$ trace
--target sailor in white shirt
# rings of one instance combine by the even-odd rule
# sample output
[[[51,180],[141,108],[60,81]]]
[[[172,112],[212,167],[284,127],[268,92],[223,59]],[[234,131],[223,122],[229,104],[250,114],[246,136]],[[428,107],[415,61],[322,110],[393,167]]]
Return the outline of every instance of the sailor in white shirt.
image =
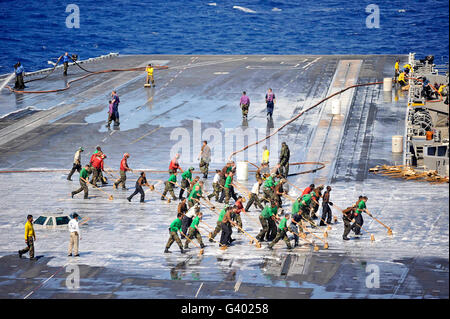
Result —
[[[80,172],[81,168],[81,152],[82,152],[85,150],[81,147],[79,147],[74,156],[73,162],[73,166],[67,178],[67,180],[70,180],[71,182],[71,178],[75,171],[76,171]]]
[[[216,173],[213,179],[213,183],[218,183],[220,179],[220,170],[216,170]]]
[[[80,216],[76,213],[73,214],[73,219],[70,220],[68,224],[68,228],[70,233],[70,240],[69,245],[68,256],[72,256],[72,250],[73,252],[75,257],[78,257],[79,255],[78,249],[79,245],[79,240],[81,239],[78,221],[79,217]]]
[[[183,217],[182,222],[182,233],[186,235],[189,227],[191,225],[192,221],[195,216],[197,211],[200,211],[200,207],[199,204],[195,204],[195,205],[191,207]],[[186,236],[182,235],[182,239],[183,238]]]
[[[208,199],[211,200],[212,197],[215,197],[216,202],[217,201],[219,200],[219,196],[221,192],[221,189],[219,181],[220,181],[220,170],[216,170],[216,173],[213,179],[213,193],[212,193],[208,195]]]
[[[264,208],[260,201],[259,196],[260,187],[261,187],[263,180],[261,179],[257,179],[259,180],[255,183],[254,184],[252,188],[250,198],[246,206],[245,211],[248,212],[252,204],[254,204],[254,206],[261,209],[261,210],[264,209]]]

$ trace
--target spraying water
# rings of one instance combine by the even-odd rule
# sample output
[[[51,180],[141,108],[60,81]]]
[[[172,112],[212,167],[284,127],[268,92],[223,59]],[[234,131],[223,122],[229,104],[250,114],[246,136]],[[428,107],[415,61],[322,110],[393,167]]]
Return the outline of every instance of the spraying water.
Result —
[[[1,85],[0,87],[0,91],[5,87],[10,80],[14,77],[14,73],[13,73],[9,75],[6,79]]]

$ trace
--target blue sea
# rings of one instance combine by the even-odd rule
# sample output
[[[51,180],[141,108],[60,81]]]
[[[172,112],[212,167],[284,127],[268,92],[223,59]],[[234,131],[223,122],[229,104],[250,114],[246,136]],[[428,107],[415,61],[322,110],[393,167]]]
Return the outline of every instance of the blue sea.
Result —
[[[251,0],[229,1],[210,0],[200,1],[176,0],[172,1],[114,0],[95,0],[46,1],[24,0],[10,1],[0,0],[0,74],[11,73],[14,65],[19,59],[27,71],[48,67],[48,60],[56,59],[66,51],[78,54],[81,60],[112,52],[123,54],[346,54],[406,54],[412,51],[421,56],[433,54],[437,63],[447,62],[449,53],[449,1],[424,0],[420,1],[347,1],[327,0],[319,1]],[[80,28],[67,28],[66,19],[70,13],[65,10],[70,3],[79,7]],[[366,19],[370,13],[366,13],[366,7],[373,3],[379,7],[379,28],[367,28]]]

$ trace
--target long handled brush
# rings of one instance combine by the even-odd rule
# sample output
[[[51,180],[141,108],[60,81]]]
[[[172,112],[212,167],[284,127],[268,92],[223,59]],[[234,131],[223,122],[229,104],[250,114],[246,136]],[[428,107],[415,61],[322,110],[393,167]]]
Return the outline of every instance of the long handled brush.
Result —
[[[113,174],[112,173],[113,170],[107,166],[105,165],[104,164],[105,170],[103,170],[107,173],[112,177],[116,179],[120,179],[118,177]]]
[[[236,181],[234,181],[232,182],[236,184],[231,184],[239,189],[244,193],[246,193],[250,200],[251,194],[251,193],[245,186],[241,184]],[[267,202],[271,202],[271,199],[267,199],[266,197],[262,197],[262,200],[266,200]],[[221,187],[223,188],[222,185]]]
[[[218,243],[216,240],[208,236],[207,235],[208,239],[210,239],[216,243]],[[197,229],[201,235],[203,235],[202,232],[201,233],[199,229]]]
[[[177,186],[181,189],[183,190],[188,194],[190,193],[188,189],[184,188],[179,184],[175,182],[176,183],[172,182],[169,182],[171,183],[176,186]],[[195,198],[192,199],[195,201],[196,201],[200,204],[201,204],[199,200]],[[203,193],[203,190],[202,191]]]
[[[257,248],[261,248],[261,243],[259,241],[249,234],[238,225],[232,221],[230,221],[231,224],[242,231],[245,234],[249,237],[251,238],[251,243],[255,243],[255,245]]]
[[[200,250],[198,254],[198,256],[199,256],[203,255],[204,251],[204,249],[202,248],[193,241],[186,235],[182,232],[180,231],[181,233],[185,238],[186,239],[191,243],[198,248],[200,248]]]
[[[360,225],[354,221],[354,219],[351,221],[354,222],[355,225],[361,228],[361,229],[369,234],[370,234],[370,238],[373,243],[375,240],[375,236]],[[343,211],[340,207],[335,204],[332,206],[335,207],[337,209],[344,215]]]
[[[389,236],[392,236],[393,234],[392,229],[388,226],[383,223],[375,217],[369,212],[367,212],[367,214],[379,223],[386,228]]]
[[[323,242],[324,244],[323,248],[326,249],[330,248],[329,247],[329,244],[323,239],[316,235],[310,231],[308,232],[315,237]],[[294,223],[295,223],[301,227],[304,231],[307,231],[307,229],[305,229],[301,223],[298,223],[294,221]],[[316,251],[318,250],[315,246],[314,249]],[[301,237],[304,239],[306,238]]]
[[[206,197],[202,197],[202,199],[204,199],[207,204],[208,202],[208,206],[200,202],[200,200],[197,200],[199,203],[200,204],[212,210],[216,213],[215,210],[216,209],[213,203]]]
[[[235,226],[235,227],[239,229],[245,234],[249,237],[251,238],[250,244],[251,242],[251,244],[255,243],[255,245],[257,248],[261,248],[261,243],[252,236],[249,234],[235,223],[232,221],[229,222]],[[208,208],[212,211],[217,215],[219,215],[215,210],[215,208],[212,208],[205,205]],[[204,197],[203,199],[206,201],[207,201]]]
[[[157,191],[155,187],[153,186],[155,185],[150,185],[149,188],[150,190],[155,192],[163,197],[167,199],[167,203],[170,203],[171,201],[171,199],[165,195],[164,196],[161,192]],[[158,180],[158,182],[163,182],[159,180]]]
[[[210,237],[212,236],[210,236],[213,231],[214,233],[214,228],[210,225],[202,220],[201,219],[202,224],[207,226],[208,228],[208,239],[210,239],[214,240],[214,239]]]
[[[290,230],[293,233],[303,240],[308,243],[312,246],[313,246],[314,250],[314,251],[318,251],[319,249],[319,247],[313,242],[309,241],[306,237],[307,236],[302,236],[298,233],[294,231]]]
[[[209,228],[209,230],[212,230],[213,232],[214,228],[212,226],[205,222],[206,221],[201,220],[201,222]]]
[[[80,226],[86,223],[90,220],[90,217],[87,218],[82,220],[79,224],[79,226]]]
[[[324,233],[324,238],[327,238],[328,237],[328,233],[327,231],[331,230],[331,226],[329,224],[327,228],[327,229]],[[289,199],[293,202],[296,202],[294,201],[296,200],[287,194],[282,195]],[[308,222],[312,225],[312,226],[317,227],[317,225],[314,225],[316,224],[307,219],[304,219]],[[322,216],[320,219],[325,223],[327,223],[323,220]]]
[[[155,190],[155,186],[161,183],[163,181],[159,180],[153,180],[158,182],[155,184],[150,184],[149,187],[148,185],[149,189],[145,191],[145,193],[149,191],[153,191]]]
[[[114,199],[112,195],[109,194],[105,191],[93,184],[92,184],[87,180],[81,177],[80,178],[80,179],[93,186],[101,191],[107,195],[108,195],[108,199],[111,200],[113,200]]]
[[[299,190],[302,194],[303,190],[291,183],[286,179],[287,184],[288,184],[292,186],[298,190]]]
[[[250,192],[244,187],[246,186],[241,185],[235,181],[236,185],[236,187],[245,193],[250,197]],[[258,225],[259,225],[259,222],[252,217],[249,213],[245,211],[245,208],[243,211],[245,214],[247,216],[254,222]]]
[[[233,185],[232,183],[231,185],[236,187],[237,189],[246,194],[246,197],[247,195],[250,200],[251,194],[251,193],[245,186],[241,184],[236,181],[235,180]],[[245,199],[245,197],[242,198]]]

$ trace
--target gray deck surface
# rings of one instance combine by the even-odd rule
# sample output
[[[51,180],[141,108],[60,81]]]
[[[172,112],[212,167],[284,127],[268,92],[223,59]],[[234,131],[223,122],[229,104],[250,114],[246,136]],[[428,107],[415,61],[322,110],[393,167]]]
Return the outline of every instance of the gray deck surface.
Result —
[[[331,201],[343,208],[353,204],[360,194],[369,196],[368,209],[394,231],[392,238],[380,224],[365,215],[364,235],[346,242],[342,240],[343,225],[338,209],[332,213],[340,218],[329,233],[329,249],[314,251],[307,244],[288,252],[282,240],[273,251],[255,248],[244,235],[235,233],[236,244],[224,252],[205,238],[205,255],[197,256],[198,249],[192,246],[188,254],[180,255],[176,244],[171,247],[172,254],[163,254],[168,235],[167,228],[176,215],[177,202],[161,202],[157,193],[146,192],[146,204],[140,204],[136,196],[130,204],[125,199],[134,189],[136,174],[128,174],[128,191],[113,190],[111,183],[102,189],[116,198],[110,202],[103,192],[90,188],[90,200],[82,200],[82,194],[71,200],[69,193],[79,186],[76,173],[72,183],[66,180],[76,148],[83,146],[82,164],[86,163],[97,144],[108,154],[105,164],[117,171],[124,151],[130,153],[129,166],[135,169],[167,170],[172,152],[182,151],[181,166],[198,168],[197,156],[202,138],[208,139],[213,150],[211,170],[222,167],[231,151],[238,147],[225,134],[238,134],[243,127],[239,102],[242,91],[246,90],[251,100],[248,131],[260,138],[302,110],[346,85],[379,81],[393,74],[394,55],[356,56],[119,56],[82,66],[91,70],[144,66],[148,63],[170,66],[167,70],[155,70],[156,88],[142,88],[145,76],[142,72],[124,72],[96,75],[75,83],[67,91],[49,94],[14,94],[2,89],[0,99],[0,171],[54,170],[50,172],[0,173],[1,210],[0,219],[0,298],[195,298],[399,298],[448,298],[449,184],[439,185],[390,179],[369,174],[368,168],[381,164],[401,164],[401,155],[391,154],[391,137],[404,131],[406,99],[402,92],[384,93],[381,84],[353,89],[341,96],[342,116],[330,116],[331,100],[305,114],[270,140],[271,163],[277,162],[280,142],[287,141],[291,151],[291,162],[323,161],[327,167],[312,174],[289,177],[289,181],[302,189],[312,181],[332,186]],[[37,229],[36,255],[43,256],[34,262],[18,258],[17,250],[23,248],[23,228],[27,214],[68,213],[75,212],[92,220],[81,228],[80,258],[66,257],[69,236],[67,229]],[[117,89],[120,99],[120,130],[107,130],[105,126],[108,97],[112,89]],[[64,87],[65,82],[60,71],[41,81],[30,82],[28,90],[43,90]],[[266,120],[264,97],[267,87],[273,87],[277,100],[272,124]],[[80,270],[80,289],[67,289],[67,265],[78,265]],[[261,228],[255,221],[260,212],[252,208],[249,216],[243,216],[244,229],[254,236]],[[379,268],[379,288],[367,287],[366,280],[371,264]],[[262,145],[234,159],[260,163]],[[66,80],[87,74],[73,65]],[[213,226],[217,218],[212,212],[204,210],[204,221]],[[185,128],[191,138],[181,143],[176,134]],[[167,173],[149,175],[150,180],[168,179]],[[249,180],[242,183],[250,189],[255,179],[254,174],[249,172]],[[206,190],[211,191],[212,172],[206,183]],[[309,167],[291,167],[292,173]],[[291,187],[290,195],[298,195],[298,190]],[[371,242],[369,232],[375,236],[375,242]],[[220,134],[214,138],[209,137],[211,132]],[[290,203],[285,200],[285,207],[290,211]],[[324,229],[314,232],[322,237]]]

